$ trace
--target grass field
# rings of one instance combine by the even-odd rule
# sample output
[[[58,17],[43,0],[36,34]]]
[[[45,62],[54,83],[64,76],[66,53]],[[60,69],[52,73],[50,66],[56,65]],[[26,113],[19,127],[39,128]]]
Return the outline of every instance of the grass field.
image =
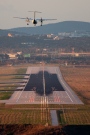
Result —
[[[17,82],[23,79],[24,76],[19,75],[21,74],[25,74],[27,69],[26,67],[0,67],[0,76],[1,74],[0,78],[0,82],[13,82],[11,81],[16,82],[17,80]],[[9,91],[13,91],[20,85],[16,84],[12,83],[13,84],[0,84],[0,91],[6,91],[4,92],[0,92],[0,100],[4,100],[10,98],[10,96],[14,93]],[[7,76],[9,74],[20,74],[17,76],[13,75],[9,76],[11,75]],[[22,78],[20,79],[18,81],[18,78]],[[4,75],[6,76],[3,76]]]
[[[10,98],[13,93],[14,92],[0,92],[0,100],[5,100]]]
[[[85,106],[81,105],[74,105],[73,107],[69,105],[68,105],[67,109],[63,104],[62,107],[59,111],[58,109],[57,112],[59,124],[64,125],[62,124],[73,125],[90,125],[90,116],[89,118],[90,114],[90,106],[88,105],[83,105]]]
[[[26,73],[27,68],[23,67],[22,68],[20,67],[0,67],[0,75],[4,75],[2,74],[6,75],[11,74],[22,74]],[[12,80],[12,79],[17,77],[14,75],[10,76],[0,76],[0,81],[4,81],[2,80],[8,81]],[[22,76],[19,76],[16,78],[20,77]]]
[[[48,107],[42,107],[42,109],[40,105],[36,106],[38,105],[10,105],[0,104],[0,124],[40,124],[45,125],[47,122],[50,126],[51,125],[51,121],[50,110],[52,109],[57,110],[58,120],[60,125],[90,125],[90,106],[88,105],[48,105]]]
[[[47,109],[43,108],[45,109],[42,108],[41,110],[40,106],[35,107],[37,106],[35,105],[34,105],[30,107],[28,104],[28,106],[26,105],[21,106],[23,105],[14,105],[16,106],[12,105],[8,105],[2,104],[0,106],[0,124],[40,124],[45,125],[47,122],[50,126],[51,124],[50,113],[50,109]]]
[[[64,67],[60,67],[60,69],[65,80],[68,84],[76,93],[82,101],[86,104],[90,104],[90,68],[76,67],[66,67],[62,66]]]

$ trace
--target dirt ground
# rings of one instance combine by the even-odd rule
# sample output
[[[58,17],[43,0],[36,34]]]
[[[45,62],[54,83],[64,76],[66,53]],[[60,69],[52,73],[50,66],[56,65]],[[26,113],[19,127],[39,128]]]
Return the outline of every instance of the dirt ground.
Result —
[[[0,135],[90,135],[90,126],[79,126],[81,125],[75,126],[77,125],[69,126],[65,126],[67,125],[63,126],[47,126],[47,127],[40,125],[0,125]]]

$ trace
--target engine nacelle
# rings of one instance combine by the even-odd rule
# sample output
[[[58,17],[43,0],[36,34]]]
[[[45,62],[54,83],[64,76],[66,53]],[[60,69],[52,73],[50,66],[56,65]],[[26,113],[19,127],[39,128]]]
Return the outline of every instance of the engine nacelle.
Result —
[[[26,22],[29,23],[30,23],[30,22],[29,18],[26,18]]]

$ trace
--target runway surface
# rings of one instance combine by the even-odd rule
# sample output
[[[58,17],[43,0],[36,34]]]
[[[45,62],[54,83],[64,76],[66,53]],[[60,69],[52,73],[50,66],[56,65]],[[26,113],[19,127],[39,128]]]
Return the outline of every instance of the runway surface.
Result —
[[[6,101],[6,104],[48,104],[46,105],[51,104],[83,104],[82,102],[73,91],[67,84],[64,80],[60,71],[59,67],[47,67],[41,66],[39,67],[28,67],[27,70],[26,74],[30,74],[30,76],[25,76],[26,79],[27,77],[27,82],[23,84],[25,85],[20,84],[22,85],[17,90],[22,89],[22,91],[15,91],[9,100]]]

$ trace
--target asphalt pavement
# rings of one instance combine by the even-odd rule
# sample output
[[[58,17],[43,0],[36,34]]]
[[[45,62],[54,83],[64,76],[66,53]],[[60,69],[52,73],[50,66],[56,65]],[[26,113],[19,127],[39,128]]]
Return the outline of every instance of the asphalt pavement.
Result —
[[[46,105],[51,104],[83,104],[83,103],[78,97],[75,93],[68,85],[64,80],[60,71],[59,67],[50,67],[39,66],[37,67],[28,67],[27,70],[28,71],[25,73],[30,75],[28,76],[23,77],[28,79],[27,80],[26,84],[25,82],[24,83],[23,87],[22,85],[17,89],[21,88],[21,91],[15,91],[9,100],[6,101],[6,104],[42,104]],[[23,81],[25,81],[26,80],[23,79]]]

